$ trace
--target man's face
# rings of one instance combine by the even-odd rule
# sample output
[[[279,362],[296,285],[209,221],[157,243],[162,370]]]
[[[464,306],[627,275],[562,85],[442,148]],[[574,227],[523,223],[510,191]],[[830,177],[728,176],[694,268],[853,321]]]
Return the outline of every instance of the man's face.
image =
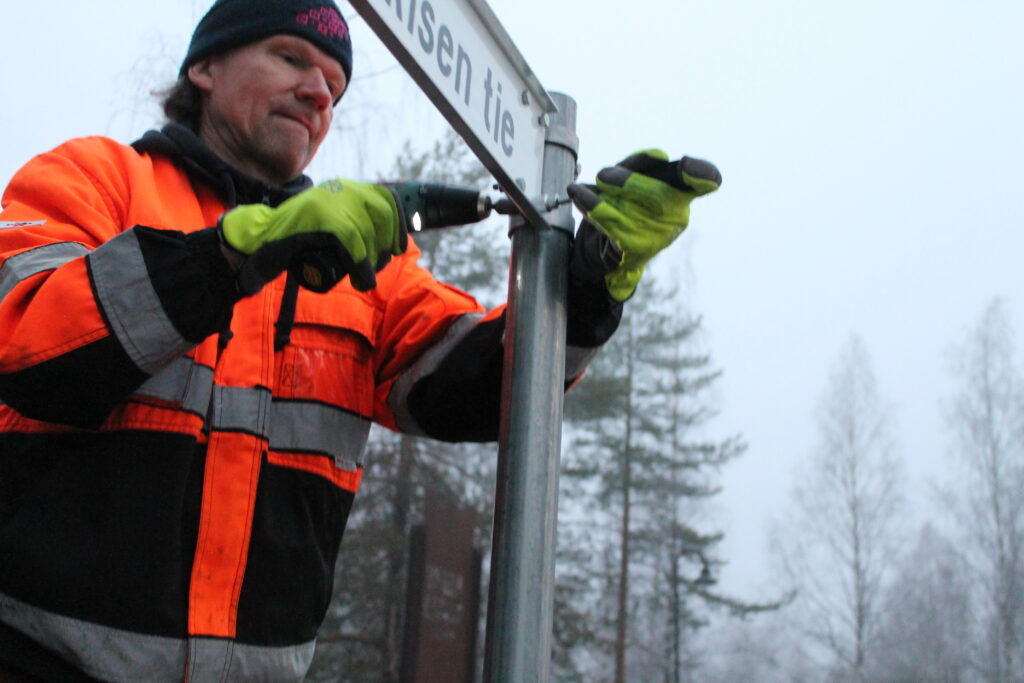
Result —
[[[200,125],[199,136],[221,157],[244,172],[275,185],[280,185],[299,175],[312,159],[328,131],[333,117],[333,103],[347,85],[341,64],[309,42],[296,36],[282,34],[273,36],[197,63],[189,68],[188,77],[205,95]]]

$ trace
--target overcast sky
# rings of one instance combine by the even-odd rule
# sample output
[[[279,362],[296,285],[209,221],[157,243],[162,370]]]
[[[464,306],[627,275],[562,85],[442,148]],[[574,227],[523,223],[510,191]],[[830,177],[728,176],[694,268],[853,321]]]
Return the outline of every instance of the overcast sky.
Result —
[[[1024,4],[1008,0],[967,3],[944,0],[779,0],[639,0],[627,3],[598,0],[495,0],[490,4],[545,87],[571,94],[578,102],[583,177],[639,148],[653,146],[714,160],[724,175],[722,191],[695,204],[690,231],[656,265],[662,275],[686,271],[692,305],[704,316],[708,347],[725,374],[720,387],[723,412],[713,429],[724,435],[739,430],[751,445],[746,455],[725,471],[718,521],[727,533],[723,587],[746,596],[765,575],[764,525],[789,494],[794,467],[815,445],[814,413],[830,367],[850,333],[860,334],[871,353],[881,393],[892,403],[900,446],[915,482],[941,474],[948,441],[940,405],[951,389],[945,354],[997,295],[1005,298],[1018,334],[1024,329],[1021,264],[1024,247],[1024,50],[1019,46]],[[103,134],[128,142],[157,121],[145,91],[172,80],[193,28],[209,1],[53,0],[47,4],[0,3],[0,184],[31,156],[76,135]],[[312,174],[371,177],[389,168],[398,142],[412,136],[427,146],[444,125],[362,22],[355,17],[356,78],[337,118],[363,131],[357,140],[337,135],[311,169]]]

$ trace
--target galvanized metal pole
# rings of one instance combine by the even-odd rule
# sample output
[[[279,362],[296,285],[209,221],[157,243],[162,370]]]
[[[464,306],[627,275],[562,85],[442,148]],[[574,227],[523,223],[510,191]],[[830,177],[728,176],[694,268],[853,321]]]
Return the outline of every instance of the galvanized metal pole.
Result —
[[[548,225],[540,229],[519,218],[512,221],[512,261],[510,275],[498,471],[487,624],[484,680],[490,683],[547,682],[550,678],[556,520],[565,359],[566,302],[569,251],[574,221],[570,205],[564,205],[545,215]],[[549,118],[544,153],[542,192],[547,196],[565,196],[565,187],[574,180],[578,145],[575,101],[562,93],[550,93],[559,111]]]

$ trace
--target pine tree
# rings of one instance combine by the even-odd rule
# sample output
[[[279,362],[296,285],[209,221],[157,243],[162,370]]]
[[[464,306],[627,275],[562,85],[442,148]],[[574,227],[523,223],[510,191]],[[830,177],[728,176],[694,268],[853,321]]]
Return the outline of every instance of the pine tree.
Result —
[[[705,623],[699,614],[709,605],[725,605],[740,613],[769,606],[749,605],[710,593],[708,575],[715,565],[714,548],[722,534],[700,532],[691,525],[699,502],[719,492],[713,478],[720,466],[741,454],[746,446],[738,436],[718,441],[704,439],[701,428],[715,415],[707,392],[719,377],[707,354],[695,350],[700,320],[677,310],[676,292],[661,290],[651,278],[628,303],[620,329],[592,365],[585,380],[570,394],[565,405],[572,445],[564,455],[564,492],[560,524],[559,589],[574,596],[574,621],[567,623],[556,614],[556,672],[569,678],[587,670],[613,670],[613,681],[662,679],[680,681],[685,636]],[[593,665],[594,646],[611,659],[612,667]],[[651,642],[664,642],[665,648],[652,648]],[[564,630],[573,627],[575,639]]]

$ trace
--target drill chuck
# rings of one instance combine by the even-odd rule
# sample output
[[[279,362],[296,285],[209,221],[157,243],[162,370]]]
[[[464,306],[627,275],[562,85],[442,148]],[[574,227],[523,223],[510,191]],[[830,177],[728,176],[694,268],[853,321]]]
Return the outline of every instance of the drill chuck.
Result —
[[[506,215],[518,213],[517,207],[507,196],[494,200],[485,192],[472,188],[434,183],[403,182],[399,183],[383,183],[395,193],[397,201],[402,205],[412,231],[428,230],[476,223],[486,218],[493,212]],[[545,196],[534,200],[533,204],[548,212],[570,201],[567,196]]]
[[[394,193],[397,200],[402,206],[413,230],[418,231],[475,223],[489,216],[493,208],[493,203],[490,197],[484,192],[471,188],[432,183],[407,182],[386,184]]]

